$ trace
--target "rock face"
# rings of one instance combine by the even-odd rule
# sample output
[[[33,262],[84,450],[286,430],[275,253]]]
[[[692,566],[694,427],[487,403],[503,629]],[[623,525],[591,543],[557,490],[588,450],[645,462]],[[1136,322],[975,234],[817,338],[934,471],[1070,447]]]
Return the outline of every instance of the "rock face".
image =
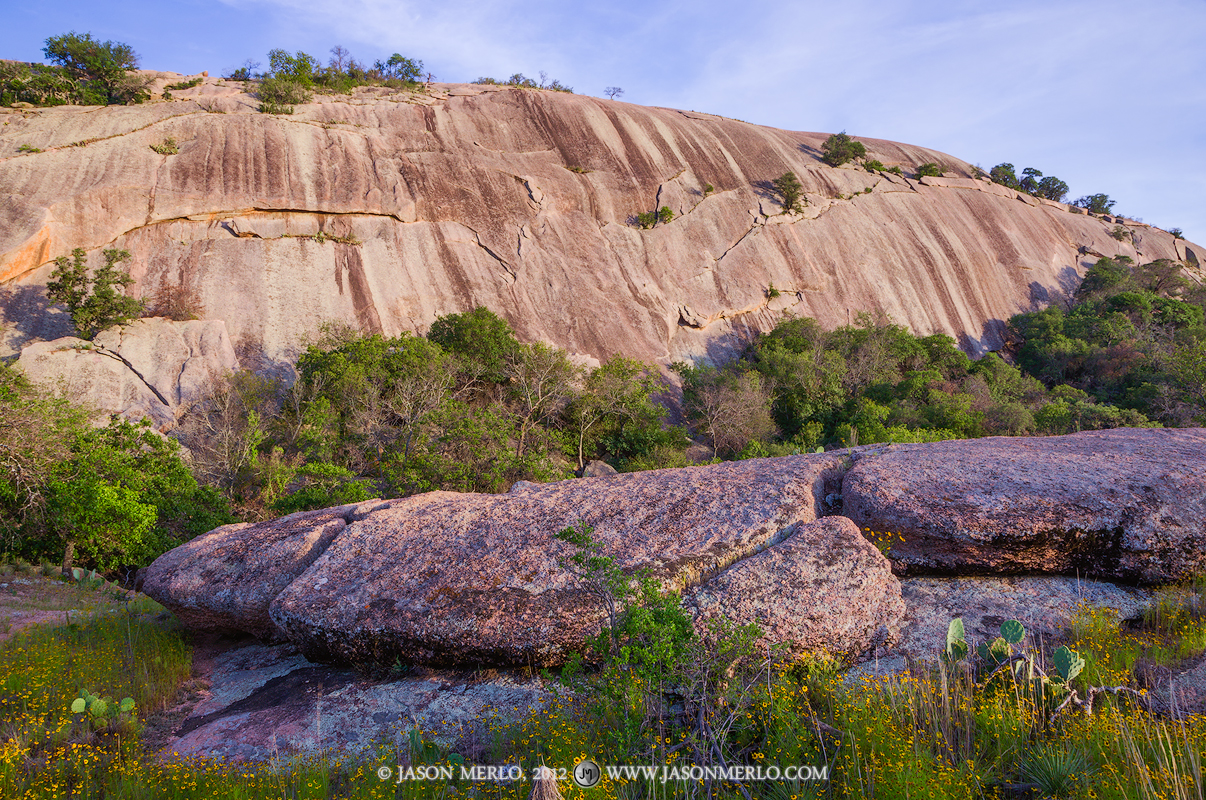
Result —
[[[162,754],[239,761],[262,761],[297,754],[336,750],[361,754],[384,742],[406,751],[411,730],[417,726],[426,737],[473,761],[487,761],[493,739],[490,724],[500,725],[535,712],[554,694],[537,679],[504,674],[467,680],[464,675],[441,673],[414,674],[387,680],[368,678],[348,669],[312,665],[287,644],[267,645],[205,637],[195,647],[194,674],[203,684],[197,704],[176,710],[186,719],[159,749]]]
[[[161,432],[174,428],[181,415],[195,402],[205,397],[224,375],[238,369],[239,363],[223,323],[219,320],[177,322],[161,318],[149,318],[99,333],[91,343],[71,336],[32,344],[24,348],[17,364],[31,380],[66,391],[69,396],[105,414],[119,414],[133,420],[149,418]]]
[[[270,607],[273,620],[308,658],[321,661],[388,662],[397,652],[420,664],[554,665],[562,661],[600,628],[603,608],[558,561],[574,551],[553,536],[567,527],[581,523],[592,527],[602,553],[627,572],[644,568],[667,585],[685,588],[785,537],[816,518],[825,484],[839,481],[843,458],[817,455],[752,461],[523,486],[506,495],[427,494],[392,503],[343,532],[309,570],[280,594]]]
[[[178,613],[191,626],[287,637],[311,660],[362,664],[493,665],[545,666],[559,664],[600,628],[602,605],[558,561],[573,550],[554,536],[569,525],[589,525],[604,554],[629,573],[644,568],[669,587],[690,588],[721,572],[696,602],[711,615],[717,602],[736,606],[723,587],[743,591],[746,574],[720,571],[774,544],[777,554],[756,562],[755,570],[786,563],[793,577],[784,581],[783,598],[805,602],[807,581],[834,582],[848,602],[827,615],[814,610],[794,626],[778,616],[771,636],[797,650],[822,649],[845,653],[862,649],[899,615],[899,589],[887,563],[850,525],[827,520],[813,526],[825,496],[836,489],[847,462],[843,455],[818,454],[520,486],[505,495],[437,493],[286,518],[253,526],[221,529],[162,556],[147,571],[142,590]]]
[[[890,573],[883,555],[861,534],[857,526],[846,517],[829,517],[801,526],[792,537],[730,567],[691,592],[684,605],[696,614],[697,628],[705,629],[709,622],[724,617],[737,624],[755,623],[763,630],[766,643],[786,645],[785,655],[793,659],[811,652],[854,655],[894,638],[904,608],[899,581]]]
[[[1177,581],[1206,568],[1206,429],[1116,429],[1055,437],[995,438],[894,446],[864,454],[843,480],[843,512],[863,528],[900,534],[905,541],[893,543],[889,556],[910,571],[956,573],[1064,573],[1150,582]]]
[[[246,523],[223,526],[164,554],[144,573],[141,591],[154,598],[164,598],[183,623],[197,630],[240,631],[268,640],[281,638],[269,615],[269,605],[280,592],[311,565],[348,523],[362,517],[375,503],[370,503],[295,514],[252,526]]]
[[[261,115],[241,84],[206,78],[200,86],[142,106],[11,110],[0,129],[0,281],[8,282],[3,303],[9,353],[53,327],[41,291],[55,258],[73,249],[128,248],[137,292],[160,312],[191,307],[205,319],[224,319],[244,366],[259,368],[290,360],[321,322],[338,318],[373,333],[425,332],[436,316],[484,305],[507,317],[524,341],[549,341],[575,354],[601,359],[616,353],[657,362],[726,355],[750,329],[765,329],[788,314],[816,317],[826,328],[847,323],[860,311],[885,312],[917,333],[948,332],[974,354],[999,344],[1003,319],[1074,289],[1085,264],[1078,250],[1149,260],[1203,252],[1160,230],[1123,221],[1136,235],[1120,242],[1109,236],[1112,224],[972,178],[972,167],[946,154],[882,140],[864,139],[870,157],[911,172],[919,163],[941,162],[947,178],[921,180],[824,165],[818,155],[826,134],[787,132],[714,116],[537,90],[436,84],[426,93],[364,88],[351,96],[321,96],[289,116]],[[789,170],[800,177],[808,203],[801,214],[783,215],[770,181]],[[644,231],[632,223],[635,214],[666,206],[674,220]],[[179,143],[178,155],[159,155],[150,148],[170,136]],[[19,155],[21,143],[44,151]]]

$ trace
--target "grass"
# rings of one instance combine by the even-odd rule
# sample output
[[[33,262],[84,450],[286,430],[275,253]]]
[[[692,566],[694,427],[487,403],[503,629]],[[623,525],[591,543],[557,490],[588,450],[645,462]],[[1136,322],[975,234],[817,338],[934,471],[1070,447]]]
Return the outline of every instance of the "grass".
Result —
[[[1052,719],[1052,701],[1002,673],[990,682],[965,664],[924,666],[902,675],[850,681],[836,661],[807,660],[777,672],[756,688],[728,733],[727,744],[737,763],[764,767],[798,765],[828,767],[830,780],[748,784],[751,797],[797,800],[808,798],[955,798],[1046,797],[1139,799],[1203,797],[1202,757],[1206,748],[1206,720],[1161,718],[1126,700],[1099,700],[1094,714],[1066,713]],[[177,701],[190,676],[191,647],[173,618],[146,597],[128,602],[108,589],[82,587],[39,577],[37,566],[5,565],[3,583],[26,575],[23,602],[40,609],[75,608],[69,624],[42,625],[20,631],[0,646],[0,797],[294,798],[528,798],[531,783],[460,780],[383,781],[376,772],[386,767],[395,779],[400,765],[446,765],[459,775],[460,757],[423,741],[416,730],[408,749],[382,745],[359,757],[333,751],[301,757],[280,756],[260,765],[156,756],[146,731]],[[664,715],[645,715],[639,693],[611,692],[631,702],[604,702],[603,695],[561,693],[541,711],[518,721],[491,720],[490,738],[473,757],[480,763],[521,765],[529,777],[540,764],[567,768],[588,755],[601,764],[685,765],[692,733]],[[1087,661],[1077,685],[1117,682],[1134,686],[1143,664],[1179,665],[1206,652],[1201,581],[1162,590],[1144,621],[1127,626],[1105,611],[1080,609],[1066,639]],[[559,787],[565,798],[745,797],[737,785],[605,776],[600,786],[582,791],[566,780]],[[135,699],[137,720],[96,725],[69,710],[81,688],[102,696]]]

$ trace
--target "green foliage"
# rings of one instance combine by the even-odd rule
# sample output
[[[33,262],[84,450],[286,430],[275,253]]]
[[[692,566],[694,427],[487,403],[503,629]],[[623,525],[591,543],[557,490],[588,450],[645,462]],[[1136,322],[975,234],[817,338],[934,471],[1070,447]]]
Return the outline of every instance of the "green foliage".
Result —
[[[190,89],[200,85],[203,81],[203,77],[197,77],[187,81],[182,81],[165,86],[165,91],[180,91]]]
[[[47,297],[51,302],[65,305],[81,338],[91,339],[98,333],[115,325],[125,325],[144,311],[143,301],[125,294],[124,290],[134,282],[128,273],[118,270],[117,266],[131,257],[128,251],[112,249],[102,251],[105,263],[89,277],[85,261],[86,252],[77,247],[69,260],[65,255],[55,259],[56,266],[47,285]]]
[[[17,148],[17,152],[22,153],[39,153],[43,152],[41,149],[27,143],[21,145]]]
[[[866,157],[866,149],[864,144],[855,140],[843,131],[837,134],[830,135],[822,145],[822,160],[831,166],[836,167],[855,159],[860,159]]]
[[[174,155],[179,153],[179,148],[176,140],[172,137],[166,137],[162,142],[150,145],[150,148],[155,152],[161,155]]]
[[[423,73],[423,62],[403,56],[398,53],[394,53],[385,61],[376,63],[376,69],[387,79],[399,80],[408,83],[416,83],[421,80]]]
[[[1020,182],[1017,177],[1014,165],[1010,163],[1003,163],[995,166],[990,170],[989,177],[995,182],[1009,188],[1020,189]]]
[[[885,165],[877,159],[864,161],[863,167],[869,172],[881,172],[886,171]]]
[[[432,325],[427,336],[428,340],[461,359],[463,363],[478,379],[495,384],[504,383],[506,362],[519,354],[520,346],[508,322],[484,307],[480,306],[468,312],[439,317]]]
[[[903,169],[898,165],[894,165],[885,171],[898,175],[903,175]]]
[[[1168,232],[1176,239],[1183,239],[1184,235],[1183,230],[1178,227],[1169,228]]]
[[[278,513],[283,514],[362,502],[371,498],[373,494],[367,479],[357,478],[353,472],[338,465],[320,462],[310,462],[293,471],[288,494],[273,502],[272,509]]]
[[[1095,194],[1081,197],[1074,201],[1074,205],[1080,208],[1086,209],[1090,214],[1111,214],[1116,201],[1110,200],[1107,194]]]
[[[772,181],[774,188],[779,192],[783,199],[783,213],[797,213],[801,212],[800,202],[803,197],[803,187],[793,172],[788,172]]]
[[[1110,232],[1111,236],[1117,240],[1122,241],[1130,238],[1130,234],[1127,228],[1122,225],[1116,225]]]
[[[1040,197],[1057,202],[1063,202],[1069,191],[1068,185],[1063,181],[1053,176],[1046,176],[1041,179],[1036,188],[1035,194]]]
[[[1153,419],[1172,425],[1186,425],[1206,407],[1186,367],[1192,364],[1192,354],[1206,338],[1202,300],[1188,293],[1181,263],[1165,260],[1134,266],[1126,257],[1099,259],[1086,273],[1069,310],[1057,306],[1013,317],[1010,325],[1023,342],[1018,350],[1018,363],[1029,374],[1041,380],[1053,393],[1053,400],[1036,418],[1039,429],[1058,432],[1120,425],[1150,425]]]
[[[956,617],[949,623],[943,656],[950,662],[957,662],[962,660],[968,655],[969,647],[965,637],[965,630],[962,618]]]
[[[148,96],[143,87],[131,82],[128,75],[138,68],[138,58],[129,45],[117,42],[96,40],[89,34],[78,34],[74,32],[48,38],[45,42],[44,53],[47,59],[64,70],[65,74],[78,83],[80,88],[76,90],[77,100],[94,100],[84,104],[143,102]]]
[[[0,105],[7,106],[20,102],[29,103],[36,106],[54,106],[68,104],[104,104],[106,99],[90,92],[87,82],[71,77],[65,68],[19,62],[0,62]]]
[[[936,162],[928,162],[917,167],[916,172],[916,177],[941,177],[943,172],[942,168]]]
[[[658,224],[667,224],[674,219],[673,211],[668,206],[664,206],[657,211],[645,212],[638,212],[635,217],[637,225],[643,229],[648,229],[652,228]]]
[[[1076,749],[1067,749],[1055,744],[1040,744],[1035,750],[1030,752],[1022,761],[1019,769],[1020,775],[1024,781],[1037,787],[1043,796],[1056,798],[1071,796],[1079,790],[1088,774],[1093,771],[1093,766],[1082,750]]]

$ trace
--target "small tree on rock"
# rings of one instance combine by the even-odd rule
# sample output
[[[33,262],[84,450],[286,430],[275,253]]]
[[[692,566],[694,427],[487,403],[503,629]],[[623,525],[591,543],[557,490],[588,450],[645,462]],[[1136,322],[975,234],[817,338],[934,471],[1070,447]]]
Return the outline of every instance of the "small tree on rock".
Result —
[[[803,188],[794,172],[788,172],[773,180],[772,185],[783,196],[783,207],[784,213],[799,213],[801,209],[800,203],[803,198]]]
[[[618,97],[624,95],[624,88],[612,86],[605,88],[604,92],[610,99],[614,100]]]
[[[64,255],[56,259],[56,266],[47,285],[47,296],[51,302],[65,305],[71,316],[74,327],[82,338],[91,339],[99,332],[115,325],[126,324],[141,315],[144,309],[143,301],[123,293],[134,281],[128,273],[117,269],[117,265],[131,257],[129,251],[112,249],[102,252],[106,263],[90,277],[87,272],[85,250],[76,247],[70,259]]]
[[[844,131],[832,135],[822,144],[823,161],[831,166],[837,167],[854,159],[866,157],[866,149],[864,144],[853,139]]]

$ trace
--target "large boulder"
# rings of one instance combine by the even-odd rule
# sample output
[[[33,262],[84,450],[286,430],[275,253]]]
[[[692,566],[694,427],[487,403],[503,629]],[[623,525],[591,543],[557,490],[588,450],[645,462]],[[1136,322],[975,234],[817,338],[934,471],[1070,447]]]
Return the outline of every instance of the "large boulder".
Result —
[[[199,630],[249,633],[268,640],[282,638],[269,617],[269,604],[290,582],[307,569],[349,522],[360,518],[376,504],[371,500],[367,503],[294,514],[253,526],[246,523],[223,526],[163,554],[142,573],[141,591],[170,608],[187,626]]]
[[[668,588],[690,588],[732,564],[792,535],[801,525],[816,519],[825,495],[835,489],[845,462],[841,455],[807,455],[565,481],[544,485],[524,484],[505,495],[434,493],[392,502],[341,532],[319,560],[279,595],[269,610],[274,622],[311,660],[391,664],[395,659],[428,665],[555,665],[582,648],[585,639],[599,630],[603,606],[558,562],[573,550],[554,535],[577,524],[590,526],[603,554],[628,572],[646,568]]]
[[[101,332],[91,342],[69,336],[24,347],[17,365],[32,381],[58,390],[104,414],[117,414],[132,420],[147,418],[161,431],[171,430],[192,404],[204,398],[223,376],[239,368],[239,362],[222,320],[175,321],[163,318],[147,318]]]
[[[731,566],[691,592],[684,605],[695,614],[697,629],[706,630],[710,622],[723,618],[740,625],[754,623],[762,629],[765,644],[782,645],[789,659],[811,653],[855,655],[893,639],[904,609],[900,584],[891,572],[887,559],[863,536],[851,520],[837,515],[800,526],[791,537]]]
[[[872,532],[893,534],[890,557],[907,571],[938,573],[1064,573],[1149,582],[1176,581],[1206,569],[1206,429],[1114,429],[1055,437],[993,438],[895,446],[864,452],[843,481],[843,513]]]

